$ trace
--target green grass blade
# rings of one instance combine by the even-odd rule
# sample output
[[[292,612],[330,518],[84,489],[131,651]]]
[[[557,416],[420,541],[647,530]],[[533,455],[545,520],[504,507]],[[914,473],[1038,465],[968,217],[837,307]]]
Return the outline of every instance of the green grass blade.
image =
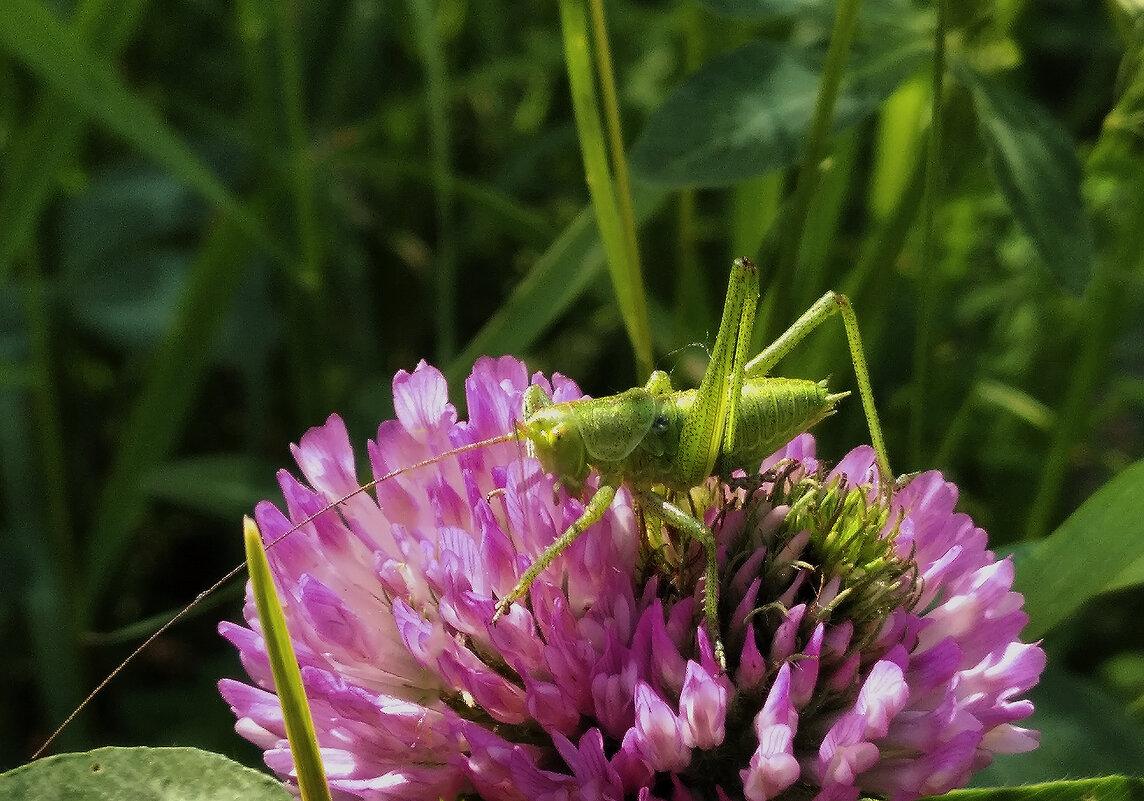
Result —
[[[220,330],[229,315],[249,254],[249,240],[234,224],[223,224],[207,238],[187,279],[179,309],[152,358],[151,368],[118,440],[119,445],[110,475],[105,483],[88,546],[88,570],[81,607],[87,616],[93,615],[103,594],[110,588],[146,506],[141,478],[163,460],[180,434]]]
[[[921,265],[919,272],[919,311],[913,358],[913,381],[909,427],[909,455],[912,463],[920,465],[928,436],[927,420],[933,343],[938,340],[935,323],[941,299],[939,294],[940,282],[936,249],[937,237],[934,227],[936,208],[942,193],[943,121],[942,113],[946,64],[945,52],[947,0],[936,0],[937,16],[931,94],[931,121],[926,153],[926,167],[922,217]]]
[[[434,19],[435,4],[422,0],[407,0],[424,74],[428,122],[430,160],[432,165],[437,234],[434,267],[436,353],[438,362],[445,363],[455,354],[456,347],[457,287],[457,253],[452,190],[450,148],[452,136],[447,65],[443,50],[443,44]]]
[[[265,7],[271,19],[280,70],[278,78],[286,147],[288,152],[289,176],[298,240],[297,283],[308,293],[318,292],[322,286],[322,248],[315,203],[314,159],[310,151],[310,136],[307,124],[301,46],[298,39],[297,20],[298,8],[292,3],[267,3]]]
[[[273,253],[279,250],[254,216],[218,181],[178,135],[174,133],[152,108],[125,88],[108,63],[95,55],[73,29],[64,24],[41,3],[31,0],[8,0],[0,17],[0,49],[19,62],[69,103],[121,136],[145,154],[172,171],[233,219],[251,236]]]
[[[23,541],[29,543],[22,553],[5,547],[6,564],[0,574],[4,580],[5,598],[0,604],[0,619],[7,618],[10,609],[21,608],[35,624],[28,627],[36,684],[48,707],[47,714],[61,721],[82,695],[81,658],[74,610],[75,598],[69,595],[68,577],[52,551],[48,529],[51,524],[37,500],[44,495],[39,467],[41,442],[36,439],[37,432],[26,421],[28,398],[24,387],[0,387],[0,491],[13,501],[0,509],[0,541]],[[86,721],[79,721],[76,729],[65,732],[62,743],[74,748],[87,740]],[[0,716],[6,722],[16,726],[18,718],[5,710]],[[3,694],[10,705],[19,703],[9,691]]]
[[[731,257],[746,256],[758,258],[766,234],[777,217],[780,210],[784,183],[782,174],[778,171],[750,179],[736,185],[733,189],[731,223]]]
[[[562,26],[574,111],[589,191],[618,302],[636,357],[638,373],[642,376],[650,373],[653,361],[650,328],[638,255],[630,248],[635,236],[625,230],[615,183],[609,165],[608,152],[591,63],[588,15],[583,0],[560,0]]]
[[[0,183],[0,285],[5,285],[12,262],[26,246],[45,207],[55,191],[60,171],[73,161],[84,125],[83,117],[55,95],[43,94],[28,124],[12,134],[5,157],[4,181]],[[96,51],[106,55],[113,55],[118,52],[134,30],[146,7],[146,0],[87,0],[78,5],[74,15],[76,30],[85,41],[92,42]]]
[[[450,173],[450,191],[466,209],[467,214],[482,211],[523,243],[539,249],[548,246],[560,232],[548,221],[547,217],[495,187]],[[405,158],[388,156],[365,150],[335,155],[331,160],[331,169],[363,178],[381,188],[392,187],[395,182],[404,180],[423,185],[431,185],[435,178],[431,165]]]
[[[769,334],[780,331],[773,310],[790,308],[795,296],[794,288],[800,250],[806,237],[806,224],[809,210],[819,185],[821,164],[828,152],[828,141],[833,123],[835,107],[857,26],[861,0],[841,0],[838,6],[805,147],[795,181],[795,187],[789,202],[790,210],[789,223],[781,236],[778,262],[761,317],[762,329]]]
[[[263,546],[261,535],[253,520],[248,517],[244,519],[244,539],[249,573],[259,617],[266,643],[276,689],[281,705],[301,796],[304,801],[328,801],[331,797],[299,668]]]
[[[915,165],[925,144],[925,119],[930,115],[929,102],[931,90],[925,76],[919,74],[904,83],[887,99],[880,113],[874,147],[874,160],[869,188],[868,205],[874,217],[880,221],[889,218],[903,194],[907,191]]]

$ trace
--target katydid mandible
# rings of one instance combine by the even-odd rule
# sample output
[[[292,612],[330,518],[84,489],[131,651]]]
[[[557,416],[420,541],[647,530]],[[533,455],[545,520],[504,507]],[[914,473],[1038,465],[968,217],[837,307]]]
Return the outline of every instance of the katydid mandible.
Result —
[[[519,433],[541,465],[574,494],[581,494],[591,468],[600,473],[600,483],[581,516],[532,563],[512,590],[497,603],[494,622],[526,593],[539,574],[608,509],[620,485],[626,485],[647,513],[699,541],[706,551],[704,616],[718,663],[725,668],[725,657],[718,626],[718,587],[716,542],[710,529],[671,501],[674,495],[686,493],[711,476],[730,476],[735,469],[756,470],[763,459],[834,411],[835,404],[850,393],[829,393],[825,382],[768,377],[771,368],[809,333],[837,312],[842,316],[856,378],[878,464],[884,481],[892,478],[854,312],[845,296],[829,291],[776,340],[753,359],[747,360],[759,292],[758,271],[748,258],[738,258],[733,264],[720,327],[705,375],[698,390],[674,391],[667,373],[655,370],[646,384],[614,396],[556,404],[535,384],[526,393]]]

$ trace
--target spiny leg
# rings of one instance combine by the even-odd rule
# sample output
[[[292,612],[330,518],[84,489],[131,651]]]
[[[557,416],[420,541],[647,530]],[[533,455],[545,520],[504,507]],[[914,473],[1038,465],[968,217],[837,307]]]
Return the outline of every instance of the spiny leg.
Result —
[[[758,268],[746,257],[734,260],[720,326],[708,366],[682,429],[678,453],[674,461],[677,482],[682,485],[699,483],[711,474],[721,454],[733,450],[744,376],[743,368],[750,346],[759,293]]]
[[[660,518],[673,527],[682,531],[702,544],[705,550],[706,564],[704,594],[704,613],[705,621],[712,643],[716,660],[721,670],[726,671],[725,651],[720,632],[718,618],[719,582],[716,540],[710,529],[695,517],[685,512],[656,493],[649,490],[637,490],[633,492],[638,501],[651,510],[651,514]]]
[[[601,484],[590,500],[580,517],[570,525],[566,531],[543,551],[521,577],[512,590],[498,601],[492,621],[494,623],[507,611],[514,601],[524,596],[535,579],[558,556],[568,547],[590,526],[600,520],[611,504],[616,494],[616,487],[606,484]]]
[[[841,314],[845,329],[852,362],[879,469],[884,480],[892,483],[893,477],[876,408],[874,403],[872,388],[856,317],[847,297],[829,290],[790,327],[756,357],[746,364],[744,371],[747,378],[765,377],[774,366],[811,332],[836,313]]]

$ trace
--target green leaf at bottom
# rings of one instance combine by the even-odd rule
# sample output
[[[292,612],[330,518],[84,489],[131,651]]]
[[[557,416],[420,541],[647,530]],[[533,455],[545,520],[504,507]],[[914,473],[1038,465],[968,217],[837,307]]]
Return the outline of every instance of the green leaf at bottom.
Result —
[[[82,753],[71,753],[45,758],[0,775],[0,799],[36,799],[40,801],[169,801],[290,801],[290,793],[276,779],[232,761],[218,754],[191,748],[106,747]]]

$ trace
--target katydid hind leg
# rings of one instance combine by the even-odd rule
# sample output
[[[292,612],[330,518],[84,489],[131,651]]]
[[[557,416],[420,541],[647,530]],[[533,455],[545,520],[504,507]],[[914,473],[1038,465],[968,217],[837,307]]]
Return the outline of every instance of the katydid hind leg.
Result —
[[[744,366],[750,345],[759,294],[759,280],[757,268],[748,258],[735,259],[731,273],[721,322],[708,366],[696,395],[696,400],[684,424],[675,463],[678,482],[697,484],[711,474],[721,453],[733,449],[738,410],[744,378]]]
[[[744,372],[747,379],[767,376],[773,367],[808,335],[835,314],[839,314],[843,322],[852,364],[878,465],[882,478],[889,483],[893,479],[881,426],[873,398],[873,391],[856,316],[848,299],[842,294],[828,291],[782,334],[759,354],[747,363]]]

